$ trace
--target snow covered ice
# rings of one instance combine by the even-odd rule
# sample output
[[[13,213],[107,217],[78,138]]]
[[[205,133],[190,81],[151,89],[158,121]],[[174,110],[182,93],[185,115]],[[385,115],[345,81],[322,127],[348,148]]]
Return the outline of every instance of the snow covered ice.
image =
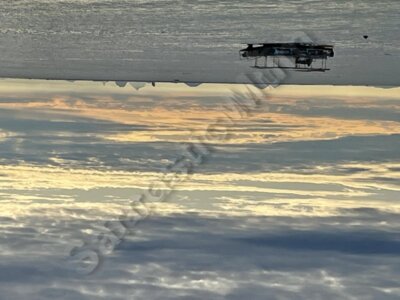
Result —
[[[400,79],[399,0],[374,1],[370,0],[358,1],[298,1],[292,0],[256,1],[189,1],[167,0],[148,1],[108,0],[39,0],[35,1],[19,0],[15,1],[0,1],[0,77],[53,79],[86,80],[192,82],[239,82],[247,79],[239,74],[256,71],[250,68],[253,62],[239,59],[238,50],[242,48],[244,43],[267,42],[289,42],[296,38],[306,36],[316,41],[334,43],[336,57],[327,63],[331,70],[325,73],[292,72],[284,83],[307,84],[363,85],[392,86],[399,85]]]

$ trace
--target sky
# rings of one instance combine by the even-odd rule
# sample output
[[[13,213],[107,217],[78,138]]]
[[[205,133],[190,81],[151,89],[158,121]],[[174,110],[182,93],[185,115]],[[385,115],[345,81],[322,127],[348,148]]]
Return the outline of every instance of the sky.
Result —
[[[258,89],[254,86],[221,84],[203,84],[194,88],[180,83],[159,84],[100,82],[85,82],[3,79],[0,84],[0,299],[244,299],[398,299],[400,292],[398,280],[400,244],[399,236],[400,146],[400,88],[344,86],[310,86],[288,85]],[[195,149],[203,158],[174,186],[166,199],[145,199],[145,210],[149,212],[109,251],[102,255],[101,263],[91,275],[79,273],[77,262],[71,259],[71,249],[87,247],[100,251],[93,243],[96,237],[109,231],[104,222],[116,224],[130,209],[133,200],[173,173],[171,166],[186,153],[188,145],[206,146]]]

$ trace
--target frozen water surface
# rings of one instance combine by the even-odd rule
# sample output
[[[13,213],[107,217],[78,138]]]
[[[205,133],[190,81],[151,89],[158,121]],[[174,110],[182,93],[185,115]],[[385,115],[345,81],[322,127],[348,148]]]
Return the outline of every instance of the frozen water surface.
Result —
[[[284,83],[310,84],[399,85],[400,77],[400,22],[398,16],[400,2],[395,0],[373,1],[322,1],[318,0],[302,1],[287,0],[261,1],[195,1],[159,0],[155,1],[99,0],[95,1],[77,0],[67,0],[35,1],[20,0],[16,1],[0,1],[0,76],[22,78],[71,79],[133,81],[233,82],[247,81],[241,74],[256,71],[250,68],[252,61],[239,61],[238,51],[246,42],[286,42],[298,38],[309,38],[317,42],[329,42],[335,44],[336,56],[327,63],[331,70],[323,74],[317,73],[291,72]],[[367,40],[362,37],[366,34],[370,36]]]

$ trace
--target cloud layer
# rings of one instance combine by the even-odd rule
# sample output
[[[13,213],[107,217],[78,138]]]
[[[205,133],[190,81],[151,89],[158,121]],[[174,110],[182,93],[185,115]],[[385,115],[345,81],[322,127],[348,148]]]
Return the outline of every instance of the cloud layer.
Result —
[[[399,124],[400,90],[363,87],[312,87],[290,86],[258,93],[262,99],[260,108],[245,117],[231,109],[232,97],[247,90],[245,86],[205,85],[192,88],[177,84],[144,87],[138,91],[128,85],[122,88],[113,84],[24,81],[0,81],[0,201],[1,205],[0,218],[0,299],[15,299],[244,299],[322,299],[396,299],[400,294],[397,281],[400,245],[398,238],[400,206],[398,199],[400,193]],[[79,277],[68,259],[70,249],[92,239],[105,230],[103,222],[116,220],[128,210],[130,199],[161,179],[167,167],[183,153],[183,144],[203,137],[207,125],[228,114],[233,121],[227,124],[229,139],[208,144],[210,156],[192,172],[188,180],[177,186],[166,202],[148,202],[152,217],[141,222],[132,234],[105,258],[101,267],[93,276]]]

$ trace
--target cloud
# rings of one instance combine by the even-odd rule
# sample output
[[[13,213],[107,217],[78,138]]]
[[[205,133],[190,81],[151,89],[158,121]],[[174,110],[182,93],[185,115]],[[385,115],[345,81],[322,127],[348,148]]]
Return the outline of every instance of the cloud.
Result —
[[[398,233],[400,208],[397,200],[400,189],[398,152],[399,146],[398,100],[387,90],[380,98],[377,90],[354,88],[354,94],[348,95],[341,89],[327,88],[328,97],[323,97],[323,92],[310,87],[310,96],[303,86],[277,91],[257,113],[243,119],[234,114],[236,122],[228,126],[233,137],[228,141],[208,144],[211,153],[186,181],[177,186],[166,203],[148,202],[152,215],[140,224],[130,236],[105,258],[101,269],[91,277],[79,277],[68,260],[70,248],[93,242],[97,235],[105,231],[104,222],[116,220],[128,210],[130,199],[162,179],[167,166],[182,154],[182,143],[190,141],[190,129],[198,136],[207,124],[224,114],[223,103],[231,94],[226,87],[204,85],[194,88],[166,85],[155,88],[144,87],[137,92],[128,86],[120,88],[113,85],[56,83],[48,85],[37,81],[32,83],[10,82],[10,86],[0,83],[0,147],[2,152],[0,170],[0,251],[1,257],[0,294],[7,299],[241,299],[289,298],[306,299],[395,299],[398,295]],[[369,92],[378,98],[368,97]]]
[[[344,216],[297,218],[275,217],[208,217],[195,214],[176,214],[165,217],[155,216],[140,225],[132,236],[118,246],[114,253],[106,258],[100,270],[90,277],[82,277],[68,270],[68,263],[63,258],[71,244],[76,243],[79,230],[93,227],[93,222],[62,222],[51,226],[52,219],[41,217],[25,218],[25,224],[36,227],[35,231],[25,231],[25,236],[20,235],[18,243],[13,243],[22,229],[15,228],[7,235],[2,234],[2,245],[9,245],[12,256],[1,264],[2,270],[10,270],[2,282],[7,282],[7,288],[0,284],[1,295],[11,295],[10,299],[33,299],[47,299],[56,295],[61,299],[95,299],[105,297],[112,299],[125,299],[132,296],[158,300],[164,293],[166,299],[176,297],[195,299],[205,297],[216,299],[233,298],[246,294],[256,300],[263,294],[270,294],[279,299],[280,295],[292,296],[298,293],[305,299],[323,294],[330,299],[341,297],[362,297],[371,293],[385,300],[398,295],[396,279],[398,275],[398,243],[395,228],[391,231],[376,227],[370,218],[361,227],[355,223],[366,217],[361,213]],[[395,226],[398,215],[389,220],[382,212],[369,211],[370,216],[391,221]],[[21,289],[19,283],[24,281],[26,289]],[[49,231],[38,235],[43,227]],[[54,239],[58,235],[62,235],[65,239]]]

